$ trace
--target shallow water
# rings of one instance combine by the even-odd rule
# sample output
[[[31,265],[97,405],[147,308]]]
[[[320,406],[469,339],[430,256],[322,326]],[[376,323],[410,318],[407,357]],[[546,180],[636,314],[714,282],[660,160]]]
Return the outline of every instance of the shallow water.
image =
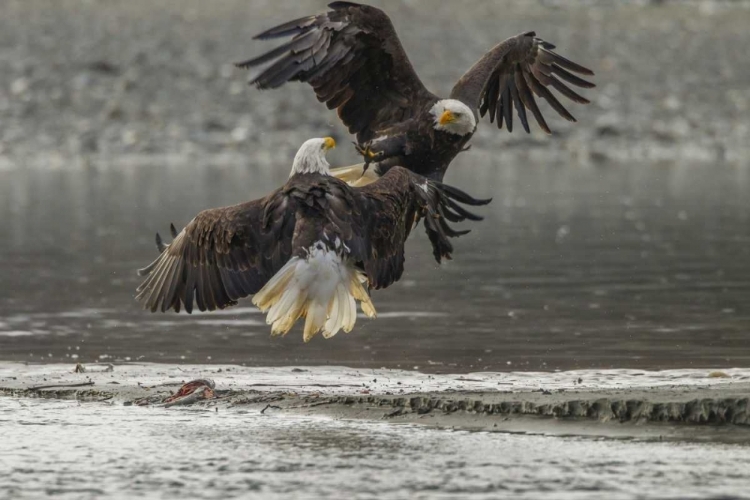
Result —
[[[289,364],[335,363],[352,366],[384,366],[437,371],[532,370],[614,367],[648,368],[746,366],[750,361],[746,343],[750,315],[750,204],[748,171],[724,165],[614,165],[604,168],[499,164],[479,153],[470,164],[458,163],[448,179],[478,196],[494,196],[493,204],[479,209],[487,220],[471,226],[474,232],[455,241],[455,259],[438,269],[420,227],[408,245],[406,273],[398,284],[372,295],[381,317],[374,321],[360,319],[354,332],[304,345],[297,330],[282,339],[271,339],[263,317],[247,302],[221,313],[185,315],[146,313],[133,300],[137,270],[154,258],[153,232],[168,232],[168,223],[184,224],[201,209],[259,197],[283,181],[287,169],[205,163],[168,168],[148,163],[91,170],[24,170],[0,172],[0,232],[5,236],[0,251],[0,356],[5,359],[63,361],[123,360]]]
[[[0,497],[29,498],[52,495],[63,498],[236,498],[539,498],[554,492],[555,498],[739,498],[747,494],[746,464],[750,461],[750,447],[734,445],[623,441],[436,430],[407,425],[298,417],[269,413],[231,411],[185,410],[113,406],[69,401],[19,400],[0,398],[0,427],[6,437],[0,451]]]
[[[201,209],[258,198],[285,181],[296,147],[309,137],[336,134],[340,145],[330,156],[334,166],[357,161],[343,128],[307,87],[292,84],[276,92],[259,92],[246,85],[247,74],[230,64],[271,48],[251,37],[268,26],[323,8],[323,2],[225,0],[219,6],[196,0],[159,5],[143,0],[107,4],[12,1],[0,17],[0,304],[0,359],[64,361],[122,360],[383,366],[449,372],[488,370],[540,370],[607,367],[662,368],[750,366],[747,337],[750,318],[750,148],[748,66],[740,47],[748,45],[748,2],[618,2],[573,3],[475,2],[470,5],[421,1],[375,3],[387,9],[421,78],[430,89],[443,96],[466,68],[503,37],[533,29],[568,56],[594,69],[598,88],[583,92],[592,104],[569,106],[579,123],[568,123],[541,103],[554,135],[508,133],[483,122],[472,142],[472,149],[455,159],[446,179],[476,196],[495,198],[471,234],[456,241],[455,260],[437,269],[421,230],[409,242],[405,275],[399,284],[373,295],[380,319],[360,321],[353,333],[304,345],[298,331],[283,339],[269,339],[268,329],[247,302],[227,313],[195,316],[151,315],[139,310],[132,297],[138,281],[134,271],[154,258],[153,232],[184,224]]]

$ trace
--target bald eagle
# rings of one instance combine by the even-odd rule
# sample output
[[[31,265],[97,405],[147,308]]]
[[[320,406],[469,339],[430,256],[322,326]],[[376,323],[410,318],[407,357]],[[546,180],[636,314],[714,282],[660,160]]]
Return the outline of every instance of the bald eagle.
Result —
[[[453,230],[445,221],[482,220],[458,203],[476,206],[486,204],[491,200],[477,200],[457,189],[422,177],[400,167],[393,167],[377,181],[361,188],[354,188],[330,175],[325,153],[336,144],[332,138],[307,140],[295,156],[289,179],[284,185],[264,198],[233,206],[206,210],[200,213],[178,234],[172,225],[173,242],[165,246],[157,233],[160,256],[138,274],[148,276],[137,290],[136,299],[153,312],[169,310],[193,312],[194,302],[200,311],[220,309],[237,304],[238,299],[253,294],[253,303],[266,313],[274,335],[287,333],[299,317],[305,317],[304,340],[308,341],[321,330],[327,339],[342,329],[349,332],[355,324],[357,300],[366,316],[376,316],[368,290],[384,288],[401,278],[404,268],[404,243],[417,219],[423,219],[437,261],[451,258],[452,246],[448,238],[469,232]]]
[[[242,68],[269,65],[250,81],[260,89],[274,89],[290,81],[308,82],[313,88],[318,99],[332,109],[336,108],[339,116],[357,140],[365,164],[333,172],[346,180],[358,179],[372,162],[375,171],[370,173],[371,180],[397,165],[432,179],[441,180],[454,157],[465,148],[476,129],[479,116],[489,115],[490,122],[496,121],[498,127],[513,131],[513,106],[525,131],[530,132],[527,110],[531,112],[542,130],[551,133],[534,97],[544,98],[558,114],[572,122],[577,121],[551,92],[550,87],[576,103],[589,103],[587,99],[572,90],[563,81],[578,87],[591,88],[594,84],[576,75],[593,75],[592,71],[554,52],[555,46],[528,32],[509,38],[492,48],[458,80],[447,99],[440,98],[427,90],[416,74],[387,15],[377,8],[351,2],[339,1],[328,4],[331,11],[294,20],[263,32],[254,38],[263,40],[291,37],[289,41],[262,55],[236,64]]]

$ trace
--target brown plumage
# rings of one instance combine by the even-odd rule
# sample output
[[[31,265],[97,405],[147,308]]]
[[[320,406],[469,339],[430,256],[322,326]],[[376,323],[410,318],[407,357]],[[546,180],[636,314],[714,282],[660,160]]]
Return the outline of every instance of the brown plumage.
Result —
[[[596,85],[572,74],[594,75],[592,71],[553,52],[555,46],[536,37],[535,32],[528,32],[503,41],[482,57],[457,83],[451,91],[450,97],[462,101],[474,109],[479,109],[482,118],[489,111],[490,122],[497,120],[498,128],[502,128],[504,120],[508,130],[512,132],[512,114],[511,105],[515,107],[525,132],[530,132],[526,110],[531,111],[540,127],[547,133],[552,133],[538,107],[534,95],[544,99],[564,118],[572,122],[577,121],[549,90],[550,86],[572,101],[585,104],[590,102],[566,86],[557,76],[568,83],[584,88],[592,88]]]
[[[316,173],[293,174],[287,183],[264,198],[233,206],[206,210],[198,214],[166,247],[157,234],[157,244],[162,255],[138,273],[147,277],[138,290],[137,299],[150,311],[210,310],[221,309],[236,304],[238,299],[257,293],[293,258],[305,259],[314,248],[334,252],[346,259],[365,277],[367,286],[377,289],[387,287],[401,277],[404,267],[404,244],[416,220],[422,219],[433,246],[437,262],[451,257],[452,246],[448,238],[467,233],[453,230],[447,223],[482,219],[460,205],[484,205],[490,200],[476,200],[455,188],[422,178],[402,168],[394,168],[373,183],[361,188],[353,188],[332,176]]]
[[[277,88],[289,81],[307,82],[312,86],[319,100],[326,103],[329,109],[337,109],[338,115],[362,143],[377,137],[379,131],[415,116],[421,107],[436,98],[422,84],[408,59],[389,18],[380,10],[347,2],[335,2],[328,5],[335,10],[323,14],[309,16],[286,23],[259,34],[254,39],[266,40],[292,36],[290,41],[263,55],[237,64],[242,69],[274,62],[251,81],[261,89]]]
[[[570,121],[576,120],[553,94],[550,87],[574,102],[587,103],[587,99],[574,92],[567,84],[589,89],[595,85],[575,75],[593,75],[592,71],[553,52],[554,46],[528,32],[505,40],[486,53],[454,86],[448,100],[442,100],[427,90],[417,76],[387,15],[378,8],[342,1],[329,4],[331,11],[294,20],[266,31],[254,38],[263,40],[291,37],[288,42],[261,56],[239,63],[239,67],[248,68],[271,63],[250,81],[261,89],[276,88],[289,81],[307,82],[312,86],[319,100],[334,109],[351,133],[355,134],[368,163],[373,162],[379,175],[396,165],[441,181],[449,164],[473,135],[478,117],[488,114],[491,122],[497,120],[498,127],[513,131],[513,106],[524,129],[529,131],[527,109],[546,133],[551,132],[538,106],[535,96],[546,100],[555,111]],[[434,116],[436,104],[452,99],[468,107],[474,123],[450,133],[437,124],[442,117]],[[448,105],[451,110],[456,111],[456,105]]]

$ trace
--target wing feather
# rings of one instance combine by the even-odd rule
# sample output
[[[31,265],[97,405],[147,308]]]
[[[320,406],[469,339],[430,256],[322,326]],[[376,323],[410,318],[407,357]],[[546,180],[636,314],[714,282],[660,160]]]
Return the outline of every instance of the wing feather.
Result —
[[[303,32],[316,22],[316,16],[306,16],[301,18],[290,21],[276,27],[263,32],[253,38],[263,40],[283,37]]]
[[[548,87],[552,87],[565,97],[577,103],[584,104],[590,102],[566,86],[561,80],[580,88],[594,88],[594,84],[574,74],[593,75],[593,71],[553,52],[555,46],[537,37],[534,32],[528,32],[503,41],[488,52],[460,79],[451,92],[451,98],[461,100],[484,116],[486,111],[490,111],[490,122],[494,119],[491,110],[495,109],[494,117],[498,122],[498,128],[502,128],[504,122],[509,132],[512,132],[512,111],[509,104],[512,100],[525,131],[530,132],[526,111],[531,111],[542,131],[551,132],[533,95],[544,98],[555,111],[569,121],[577,121],[550,91]]]
[[[460,190],[432,180],[428,180],[401,167],[393,167],[375,182],[353,190],[353,201],[355,208],[351,214],[354,233],[346,243],[355,257],[360,261],[370,281],[370,286],[375,289],[387,287],[402,276],[405,261],[404,246],[416,220],[423,219],[433,248],[433,253],[437,261],[451,258],[452,246],[448,238],[458,237],[469,231],[455,231],[447,222],[461,222],[465,220],[481,220],[480,216],[471,213],[457,204],[484,205],[491,200],[477,200]]]
[[[535,73],[531,71],[523,72],[528,85],[535,94],[543,98],[565,119],[572,122],[576,122],[576,120],[573,116],[559,101],[537,78]],[[545,76],[542,74],[537,72],[541,76]]]
[[[511,101],[510,86],[506,84],[505,88],[502,93],[501,98],[501,107],[508,131],[512,133],[513,127],[513,116],[511,106]],[[498,128],[502,128],[503,121],[500,117],[500,110],[498,110],[498,123],[497,121]],[[507,75],[505,75],[506,80],[507,79]]]
[[[509,79],[507,84],[510,91],[510,95],[517,112],[520,120],[525,131],[529,134],[530,130],[526,113],[526,108],[521,100],[516,82],[515,74]]]
[[[284,190],[280,189],[263,199],[229,207],[203,211],[179,233],[170,244],[165,246],[157,259],[138,273],[147,277],[137,290],[136,299],[143,303],[144,307],[152,311],[172,309],[178,313],[183,306],[188,313],[192,312],[194,304],[200,311],[220,309],[236,304],[237,299],[256,293],[291,256],[291,244],[295,223],[296,204],[289,201]]]
[[[257,35],[256,39],[272,39],[292,36],[290,40],[266,53],[237,64],[241,68],[256,67],[272,63],[250,81],[261,89],[276,88],[290,81],[306,82],[312,86],[319,100],[326,103],[330,109],[337,109],[339,117],[361,143],[374,138],[377,132],[414,116],[429,102],[437,99],[423,85],[413,68],[402,46],[389,17],[380,9],[351,2],[334,2],[329,5],[330,11],[317,15],[303,17],[280,25]]]
[[[548,126],[541,113],[530,89],[527,82],[526,75],[521,71],[515,71],[515,82],[518,89],[520,98],[524,106],[531,111],[540,127],[547,133],[552,133]]]
[[[571,73],[562,67],[556,64],[551,64],[551,72],[557,74],[561,78],[567,82],[582,88],[592,88],[596,85],[593,83],[583,79]]]

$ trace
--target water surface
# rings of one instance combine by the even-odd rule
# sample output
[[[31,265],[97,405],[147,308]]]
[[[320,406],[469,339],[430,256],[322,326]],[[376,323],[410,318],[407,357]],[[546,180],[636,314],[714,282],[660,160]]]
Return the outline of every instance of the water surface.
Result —
[[[324,8],[325,2],[223,0],[220,5],[196,0],[169,2],[65,2],[5,0],[0,29],[0,359],[64,361],[123,360],[382,366],[444,371],[750,366],[747,338],[750,321],[750,133],[748,125],[750,68],[741,48],[750,45],[750,11],[743,2],[532,2],[443,2],[372,2],[387,9],[419,75],[429,89],[441,96],[489,48],[506,37],[530,30],[558,46],[560,53],[595,70],[597,88],[581,92],[593,102],[569,107],[579,123],[569,123],[540,103],[554,135],[507,133],[483,121],[468,151],[454,160],[446,179],[476,196],[495,197],[472,233],[456,242],[455,261],[437,269],[421,230],[409,242],[405,277],[390,289],[373,293],[380,319],[360,322],[353,333],[303,345],[299,330],[284,339],[269,339],[268,329],[247,302],[224,314],[186,316],[145,314],[134,304],[135,270],[154,258],[153,233],[187,223],[199,210],[260,197],[286,180],[296,148],[307,138],[335,134],[340,146],[329,156],[334,166],[357,161],[344,127],[305,85],[289,85],[278,91],[260,92],[246,85],[247,73],[230,65],[272,48],[251,38],[265,28]]]
[[[650,164],[581,168],[559,165],[503,165],[480,153],[470,159],[466,154],[459,159],[447,179],[478,196],[493,196],[493,204],[479,209],[487,219],[471,226],[473,232],[455,242],[454,260],[438,268],[420,227],[408,243],[406,271],[400,283],[372,295],[381,317],[376,320],[361,319],[352,333],[303,344],[298,330],[281,339],[271,339],[263,317],[245,300],[240,307],[213,314],[151,314],[140,310],[132,295],[139,281],[134,271],[154,258],[153,232],[168,233],[168,224],[185,225],[199,210],[262,196],[282,182],[288,171],[274,165],[217,164],[207,161],[173,167],[142,163],[64,170],[37,169],[0,171],[0,259],[0,356],[5,359],[62,361],[125,360],[267,364],[326,364],[400,367],[434,371],[531,370],[616,367],[645,368],[746,366],[750,361],[747,340],[750,312],[750,196],[748,171],[728,165]]]
[[[0,496],[20,499],[51,495],[63,498],[374,498],[538,498],[552,494],[559,499],[694,498],[747,498],[745,465],[750,459],[750,447],[733,445],[624,441],[436,430],[417,426],[311,418],[257,412],[185,410],[82,404],[72,401],[18,400],[0,397],[0,426],[7,437],[0,449]]]

